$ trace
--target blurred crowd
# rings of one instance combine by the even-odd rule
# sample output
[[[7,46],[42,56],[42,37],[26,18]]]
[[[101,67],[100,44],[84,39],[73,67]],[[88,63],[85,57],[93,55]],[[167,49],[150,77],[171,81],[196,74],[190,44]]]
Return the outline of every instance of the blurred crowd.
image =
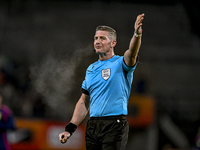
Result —
[[[2,94],[4,101],[5,104],[10,107],[10,108],[15,116],[20,117],[45,117],[46,111],[46,105],[44,102],[44,98],[39,94],[34,91],[31,85],[30,79],[29,76],[29,71],[22,65],[18,64],[12,60],[4,56],[0,56],[0,90]]]

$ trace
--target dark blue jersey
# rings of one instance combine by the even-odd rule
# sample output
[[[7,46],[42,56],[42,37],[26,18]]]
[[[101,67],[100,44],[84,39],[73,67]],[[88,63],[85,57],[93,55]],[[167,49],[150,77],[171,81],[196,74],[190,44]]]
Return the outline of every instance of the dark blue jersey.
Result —
[[[8,143],[6,131],[9,129],[15,129],[15,124],[13,120],[12,114],[8,107],[4,105],[2,105],[2,107],[0,109],[0,150],[11,150],[9,143]]]

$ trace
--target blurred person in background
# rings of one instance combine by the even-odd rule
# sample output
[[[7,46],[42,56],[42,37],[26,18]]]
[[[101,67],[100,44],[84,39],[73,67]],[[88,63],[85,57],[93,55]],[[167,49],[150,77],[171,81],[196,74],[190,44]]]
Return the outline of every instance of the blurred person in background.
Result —
[[[200,128],[199,126],[197,134],[195,138],[195,150],[200,150]]]
[[[128,99],[130,95],[131,90],[131,86],[133,79],[133,73],[136,67],[138,58],[138,54],[141,43],[142,29],[142,22],[144,18],[144,14],[140,14],[142,15],[138,15],[134,25],[135,31],[133,36],[130,42],[129,49],[125,51],[124,56],[119,56],[114,54],[114,48],[117,43],[116,39],[117,37],[116,32],[113,28],[106,26],[97,26],[94,38],[94,47],[95,51],[99,56],[99,60],[89,66],[86,72],[86,76],[83,82],[82,87],[82,95],[77,103],[70,123],[66,125],[65,132],[59,134],[59,138],[61,143],[66,143],[78,126],[86,116],[89,110],[90,118],[87,123],[86,132],[86,146],[87,150],[124,150],[128,139],[129,125],[126,117],[127,113]],[[90,97],[90,107],[91,108],[87,109],[85,104]]]
[[[8,107],[6,105],[2,104],[3,98],[2,94],[0,92],[0,150],[11,150],[11,148],[7,138],[7,130],[11,129],[12,130],[16,129],[16,125],[14,121],[14,119],[12,113]]]

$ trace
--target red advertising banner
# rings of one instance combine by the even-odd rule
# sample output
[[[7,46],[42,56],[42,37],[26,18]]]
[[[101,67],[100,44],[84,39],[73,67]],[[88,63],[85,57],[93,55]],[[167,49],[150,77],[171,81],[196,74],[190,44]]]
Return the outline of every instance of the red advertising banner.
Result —
[[[63,144],[61,144],[58,138],[59,133],[63,132],[64,128],[67,123],[68,122],[62,123],[64,122],[56,122],[40,120],[36,120],[22,119],[18,118],[17,120],[16,118],[18,130],[11,132],[8,133],[8,138],[10,142],[12,149],[13,150],[63,150],[61,149],[70,150],[85,150],[85,125],[79,125],[79,126],[76,131],[73,135],[68,141],[67,143]]]

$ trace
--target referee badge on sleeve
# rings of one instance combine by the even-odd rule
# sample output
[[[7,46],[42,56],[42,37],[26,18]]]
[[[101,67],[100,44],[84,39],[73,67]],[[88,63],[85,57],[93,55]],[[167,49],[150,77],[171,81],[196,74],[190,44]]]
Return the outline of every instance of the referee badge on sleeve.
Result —
[[[104,80],[108,80],[110,76],[110,71],[111,73],[110,68],[109,68],[107,69],[102,70],[102,77]]]

